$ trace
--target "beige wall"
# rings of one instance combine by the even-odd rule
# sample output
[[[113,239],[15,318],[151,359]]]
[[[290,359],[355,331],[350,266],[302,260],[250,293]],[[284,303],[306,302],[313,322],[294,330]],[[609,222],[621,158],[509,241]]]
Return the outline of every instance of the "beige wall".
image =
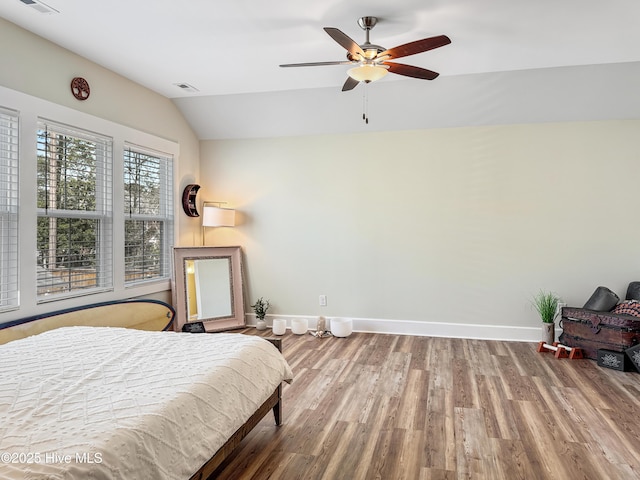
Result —
[[[623,296],[629,281],[640,280],[639,226],[635,224],[636,195],[640,169],[640,121],[524,125],[441,129],[389,133],[201,142],[201,183],[217,195],[210,200],[226,200],[241,213],[241,225],[234,229],[208,229],[208,244],[239,244],[245,247],[247,290],[252,300],[261,295],[273,301],[273,314],[339,316],[461,324],[535,327],[539,322],[529,300],[540,289],[555,291],[571,305],[581,305],[598,285],[607,285]],[[326,308],[317,305],[320,293],[329,296]]]
[[[176,190],[181,191],[184,185],[195,182],[199,175],[199,145],[196,136],[180,112],[170,100],[133,82],[0,18],[0,77],[0,85],[111,121],[179,143],[180,151],[177,172]],[[179,214],[179,244],[188,245],[200,237],[191,230],[197,229],[197,222]],[[77,76],[85,78],[91,86],[91,97],[82,102],[75,99],[70,93],[70,81]]]
[[[252,300],[261,295],[272,300],[274,314],[344,316],[462,325],[535,326],[538,321],[528,302],[540,288],[556,291],[571,305],[582,304],[597,285],[606,285],[622,295],[629,281],[640,280],[637,247],[640,228],[633,223],[639,164],[639,121],[521,125],[366,134],[203,142],[199,145],[191,128],[170,100],[0,19],[0,85],[180,143],[176,191],[193,182],[203,185],[199,199],[225,201],[239,210],[240,225],[234,229],[207,229],[207,244],[241,244],[245,251],[247,292]],[[197,221],[178,213],[180,246],[198,245],[201,239]],[[93,95],[85,102],[78,102],[69,93],[69,82],[76,75],[88,79]],[[328,295],[328,307],[317,306],[319,294]],[[168,300],[168,291],[155,294]]]

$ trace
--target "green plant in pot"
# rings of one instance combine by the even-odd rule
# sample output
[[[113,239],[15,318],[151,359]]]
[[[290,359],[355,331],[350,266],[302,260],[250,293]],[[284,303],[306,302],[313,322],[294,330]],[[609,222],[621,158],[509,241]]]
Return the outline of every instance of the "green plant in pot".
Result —
[[[560,298],[553,293],[541,290],[533,299],[532,303],[540,316],[542,323],[542,339],[545,343],[552,344],[555,340],[555,319],[557,314]]]
[[[269,300],[265,300],[261,297],[254,303],[256,304],[251,305],[257,318],[256,327],[259,330],[264,330],[267,328],[266,323],[264,319],[270,306]]]

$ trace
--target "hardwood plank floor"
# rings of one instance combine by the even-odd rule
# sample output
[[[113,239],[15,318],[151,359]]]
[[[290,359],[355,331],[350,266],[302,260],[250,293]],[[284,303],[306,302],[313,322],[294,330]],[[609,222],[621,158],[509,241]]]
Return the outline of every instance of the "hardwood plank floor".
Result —
[[[551,353],[536,353],[536,344],[524,343],[355,333],[347,338],[318,339],[310,335],[298,336],[288,332],[283,338],[283,352],[296,375],[293,383],[284,387],[284,424],[276,428],[272,414],[266,416],[211,478],[222,479],[392,479],[440,480],[457,479],[594,479],[640,479],[640,374],[603,369],[591,360],[556,359]],[[271,331],[241,330],[244,334],[271,336]]]

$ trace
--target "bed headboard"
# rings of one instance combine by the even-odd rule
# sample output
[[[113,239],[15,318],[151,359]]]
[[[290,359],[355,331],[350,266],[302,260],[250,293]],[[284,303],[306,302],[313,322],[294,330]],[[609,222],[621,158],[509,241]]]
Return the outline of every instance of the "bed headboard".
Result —
[[[33,335],[64,326],[100,326],[121,327],[156,331],[172,329],[175,315],[175,311],[172,306],[161,301],[150,299],[136,299],[132,300],[113,301],[98,303],[56,311],[16,320],[0,324],[0,344]]]

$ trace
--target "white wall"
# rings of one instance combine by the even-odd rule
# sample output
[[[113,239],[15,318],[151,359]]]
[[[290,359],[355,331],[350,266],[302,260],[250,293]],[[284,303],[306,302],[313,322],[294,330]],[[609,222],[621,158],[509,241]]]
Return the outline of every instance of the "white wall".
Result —
[[[225,200],[240,213],[240,225],[233,229],[208,229],[207,244],[241,244],[245,251],[247,291],[252,301],[260,295],[271,300],[275,315],[345,316],[361,319],[360,324],[375,329],[481,337],[538,339],[538,319],[529,301],[541,288],[555,292],[571,305],[582,305],[598,285],[605,285],[624,295],[628,282],[640,279],[640,257],[637,253],[640,227],[634,223],[637,185],[640,174],[640,120],[581,123],[566,123],[439,129],[402,132],[201,142],[201,181],[217,200]],[[320,293],[329,296],[326,308],[317,305]]]

